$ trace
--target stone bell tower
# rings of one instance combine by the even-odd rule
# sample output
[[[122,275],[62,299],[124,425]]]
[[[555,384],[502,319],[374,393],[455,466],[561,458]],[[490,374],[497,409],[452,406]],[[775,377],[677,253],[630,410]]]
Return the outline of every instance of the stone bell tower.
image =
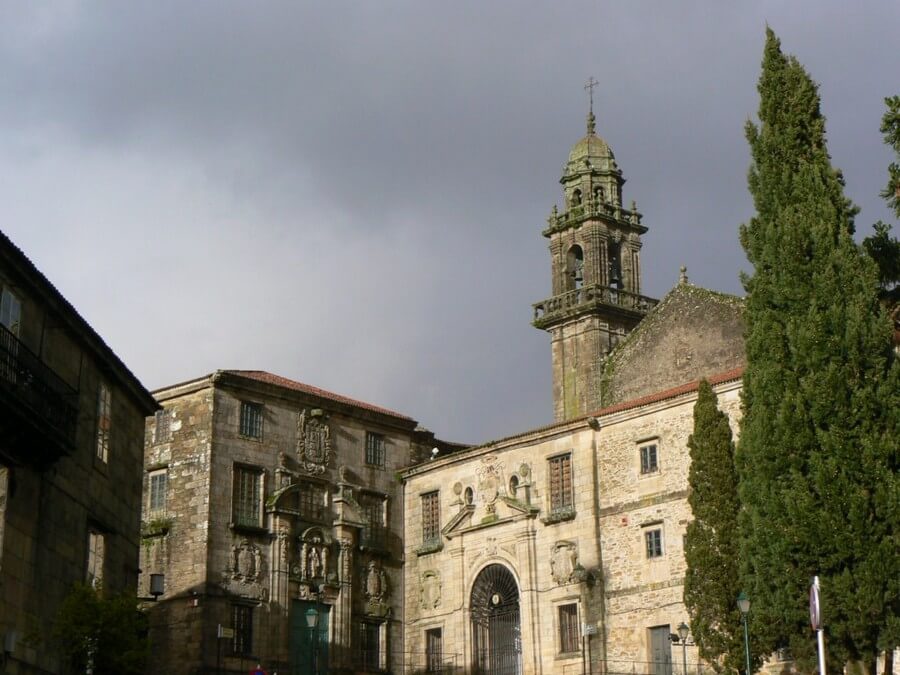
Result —
[[[587,134],[573,146],[560,181],[563,187],[564,208],[561,212],[554,206],[543,234],[548,239],[551,261],[552,297],[534,305],[534,326],[550,332],[551,338],[555,419],[559,421],[587,414],[601,407],[600,392],[602,366],[606,356],[619,341],[631,331],[657,301],[641,295],[641,273],[639,256],[642,235],[647,231],[632,200],[630,208],[623,208],[622,189],[625,181],[608,144],[595,133],[595,120],[591,103],[587,124]]]

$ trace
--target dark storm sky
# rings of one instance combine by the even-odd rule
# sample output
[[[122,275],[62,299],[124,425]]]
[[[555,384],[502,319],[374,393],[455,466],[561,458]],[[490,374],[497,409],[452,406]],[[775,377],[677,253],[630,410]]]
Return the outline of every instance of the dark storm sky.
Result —
[[[558,180],[569,149],[584,132],[586,78],[595,76],[597,130],[611,145],[626,176],[625,201],[636,200],[648,227],[642,257],[645,293],[660,297],[675,283],[682,263],[694,283],[740,294],[739,271],[748,268],[736,234],[753,209],[745,186],[749,155],[742,126],[757,110],[756,83],[767,21],[820,84],[832,158],[845,172],[848,194],[863,209],[856,221],[861,235],[889,215],[878,197],[891,156],[878,131],[884,97],[898,93],[900,2],[717,2],[194,2],[0,3],[0,227],[30,256],[150,389],[223,368],[263,369],[404,412],[448,439],[478,442],[551,422],[549,338],[529,325],[532,303],[549,295],[549,257],[540,231],[553,204],[562,201]]]

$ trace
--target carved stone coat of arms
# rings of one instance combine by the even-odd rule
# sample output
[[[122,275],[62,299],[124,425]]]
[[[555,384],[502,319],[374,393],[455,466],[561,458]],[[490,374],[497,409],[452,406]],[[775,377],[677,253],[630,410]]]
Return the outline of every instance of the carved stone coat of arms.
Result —
[[[298,426],[297,458],[302,470],[310,474],[319,475],[324,472],[330,461],[332,452],[330,430],[324,414],[320,409],[302,410],[299,415]]]

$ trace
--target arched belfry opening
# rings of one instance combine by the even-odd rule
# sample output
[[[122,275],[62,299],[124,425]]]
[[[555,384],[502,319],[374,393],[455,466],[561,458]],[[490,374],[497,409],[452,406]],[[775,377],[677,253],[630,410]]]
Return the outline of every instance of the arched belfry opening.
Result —
[[[471,591],[470,608],[473,652],[473,673],[480,675],[518,675],[522,673],[521,656],[520,596],[517,582],[508,568],[501,564],[491,564],[482,569],[476,578]]]
[[[572,290],[581,288],[584,282],[584,255],[581,246],[575,244],[567,252],[566,268],[567,290]]]
[[[596,122],[591,99],[585,135],[572,146],[560,180],[564,205],[562,212],[554,205],[541,234],[549,240],[551,272],[551,296],[534,304],[534,326],[550,333],[553,376],[554,417],[559,421],[585,415],[604,406],[602,382],[606,359],[620,339],[634,329],[657,301],[641,295],[641,271],[640,260],[641,238],[647,231],[634,204],[628,210],[621,208],[625,178],[608,143],[596,133]],[[599,84],[592,77],[587,84],[590,92]]]

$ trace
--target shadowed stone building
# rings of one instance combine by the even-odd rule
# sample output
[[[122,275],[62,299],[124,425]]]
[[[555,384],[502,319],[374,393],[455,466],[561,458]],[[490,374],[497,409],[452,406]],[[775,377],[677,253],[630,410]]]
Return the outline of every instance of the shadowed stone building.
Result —
[[[144,588],[153,572],[166,574],[166,592],[151,609],[152,673],[243,672],[258,663],[280,673],[311,673],[316,662],[320,672],[403,672],[403,507],[396,472],[429,456],[436,444],[433,436],[404,415],[264,372],[224,370],[154,392],[163,409],[148,421],[146,434],[142,564]],[[316,630],[307,627],[308,614],[315,613]],[[455,447],[436,443],[445,452]]]
[[[672,674],[670,634],[687,616],[682,600],[684,565],[682,539],[691,514],[687,501],[688,448],[698,378],[708,377],[718,394],[720,404],[736,429],[743,358],[741,299],[692,286],[685,276],[661,302],[640,295],[640,237],[647,231],[636,208],[622,209],[623,177],[607,144],[595,134],[593,114],[588,117],[587,135],[572,148],[562,179],[565,210],[553,209],[544,236],[550,239],[552,297],[535,305],[534,325],[551,333],[555,424],[413,466],[402,473],[405,484],[405,648],[424,657],[419,670],[506,674],[609,672]]]
[[[0,672],[13,674],[62,673],[65,666],[50,635],[59,606],[74,584],[87,581],[110,592],[134,591],[137,582],[141,499],[141,465],[144,418],[159,406],[110,348],[26,256],[0,232]]]

